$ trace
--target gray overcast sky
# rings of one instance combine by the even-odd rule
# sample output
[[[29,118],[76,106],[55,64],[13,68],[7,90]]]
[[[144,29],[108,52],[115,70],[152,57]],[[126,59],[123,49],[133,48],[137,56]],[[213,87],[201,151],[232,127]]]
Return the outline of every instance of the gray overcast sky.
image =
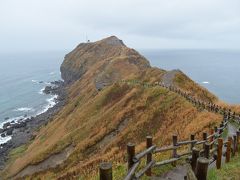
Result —
[[[78,43],[85,41],[87,33],[90,40],[94,41],[110,35],[115,35],[122,39],[129,47],[137,48],[217,48],[240,49],[240,0],[0,0],[0,52],[38,51],[53,50],[70,50],[75,47]]]

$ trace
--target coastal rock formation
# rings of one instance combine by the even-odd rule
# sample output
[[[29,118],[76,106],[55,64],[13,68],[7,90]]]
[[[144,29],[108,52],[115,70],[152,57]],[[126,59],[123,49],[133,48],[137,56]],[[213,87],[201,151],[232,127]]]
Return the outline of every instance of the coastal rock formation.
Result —
[[[169,144],[173,133],[178,134],[180,139],[188,139],[190,135],[186,132],[196,133],[196,137],[203,131],[223,120],[220,116],[197,108],[181,96],[162,87],[147,87],[134,83],[124,83],[124,80],[132,80],[151,83],[160,82],[168,82],[186,92],[192,96],[204,101],[213,102],[218,99],[206,90],[195,83],[180,71],[173,71],[173,73],[157,68],[151,67],[147,59],[140,55],[136,50],[129,48],[120,40],[116,36],[112,36],[99,41],[90,43],[82,43],[66,56],[61,68],[62,77],[64,80],[64,86],[67,90],[67,101],[60,111],[53,115],[48,117],[51,120],[37,132],[33,141],[27,145],[25,150],[17,157],[11,160],[3,172],[4,178],[23,178],[23,176],[29,176],[37,179],[42,177],[56,179],[61,177],[65,178],[70,174],[79,175],[78,179],[92,179],[87,176],[93,176],[98,167],[98,163],[102,161],[115,161],[124,164],[124,156],[126,149],[126,144],[131,141],[137,144],[136,149],[139,150],[145,148],[145,138],[148,134],[155,136],[154,140],[160,145]],[[50,93],[52,88],[46,89]],[[53,163],[50,162],[54,159]]]
[[[82,78],[85,73],[92,69],[96,70],[96,72],[91,72],[96,74],[95,78],[96,86],[98,89],[104,86],[104,85],[108,85],[112,83],[116,80],[118,80],[124,77],[122,73],[121,74],[122,69],[116,69],[118,64],[120,64],[120,62],[124,62],[127,66],[128,63],[132,69],[129,73],[134,69],[139,70],[143,70],[150,67],[149,62],[142,56],[134,50],[129,48],[125,46],[123,42],[116,37],[112,36],[97,42],[93,43],[82,43],[78,46],[71,52],[65,56],[65,60],[61,66],[61,71],[62,77],[67,84],[71,83]]]
[[[11,135],[11,140],[5,143],[0,145],[0,170],[5,167],[6,162],[9,158],[8,155],[11,150],[18,147],[21,149],[22,144],[23,146],[28,143],[36,137],[35,131],[41,126],[48,123],[48,122],[53,116],[55,114],[62,108],[65,102],[65,90],[63,86],[64,83],[61,81],[56,81],[51,83],[52,85],[50,89],[49,92],[51,94],[58,95],[57,102],[57,104],[53,107],[49,109],[45,112],[35,117],[31,117],[27,118],[27,115],[24,115],[24,118],[19,119],[15,121],[7,122],[3,124],[3,128],[0,128],[0,136],[4,138],[9,138]],[[4,118],[8,120],[10,119],[8,118]],[[54,88],[52,88],[53,85]]]

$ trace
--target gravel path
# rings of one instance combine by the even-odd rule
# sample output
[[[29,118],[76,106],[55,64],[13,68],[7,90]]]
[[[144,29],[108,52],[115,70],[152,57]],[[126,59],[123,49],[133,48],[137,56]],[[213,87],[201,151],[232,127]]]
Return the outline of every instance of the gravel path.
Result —
[[[170,70],[172,71],[168,71],[163,75],[162,82],[164,85],[169,87],[169,86],[173,85],[173,81],[175,77],[176,74],[180,72],[180,70]]]

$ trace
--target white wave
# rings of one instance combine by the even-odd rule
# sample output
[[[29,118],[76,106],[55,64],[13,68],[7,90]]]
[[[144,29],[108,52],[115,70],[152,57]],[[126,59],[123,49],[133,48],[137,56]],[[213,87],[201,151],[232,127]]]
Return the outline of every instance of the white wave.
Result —
[[[9,139],[10,141],[12,137],[11,136],[1,137],[0,135],[0,144],[3,144],[9,141]]]
[[[40,112],[36,115],[39,115],[46,112],[48,109],[54,107],[56,104],[57,103],[56,100],[58,97],[58,95],[54,95],[50,98],[45,100],[48,102],[48,103],[41,112]]]
[[[38,93],[42,95],[45,93],[43,92],[45,88],[42,88]]]
[[[206,81],[201,82],[204,84],[210,84],[210,82]]]
[[[48,74],[53,75],[55,74],[55,72],[51,72]]]
[[[34,108],[24,107],[20,107],[22,108],[18,108],[13,111],[17,111],[26,112],[34,110],[32,109]]]
[[[14,122],[14,123],[22,119],[23,120],[28,118],[29,117],[19,116],[17,117],[11,118],[1,123],[0,124],[0,128],[3,128],[3,125],[8,122],[11,122],[9,123]]]
[[[51,85],[51,83],[49,82],[43,82],[47,85]]]
[[[38,83],[38,81],[36,80],[30,80],[34,83]]]

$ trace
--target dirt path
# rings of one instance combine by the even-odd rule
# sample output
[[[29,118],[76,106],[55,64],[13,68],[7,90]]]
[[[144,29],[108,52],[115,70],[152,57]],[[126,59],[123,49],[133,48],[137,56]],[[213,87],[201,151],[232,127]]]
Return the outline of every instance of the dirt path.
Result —
[[[187,172],[186,167],[184,166],[178,166],[180,167],[175,168],[172,170],[166,173],[159,177],[155,177],[151,179],[156,180],[164,180],[168,179],[175,180],[184,180],[184,176],[186,176]],[[227,136],[231,136],[232,137],[235,133],[236,135],[237,129],[234,125],[233,125],[230,123],[228,123],[227,130],[228,128],[228,133],[226,137],[225,136],[224,141],[229,137]],[[216,166],[215,162],[209,165],[209,169],[213,168],[217,167]],[[223,154],[222,161],[222,166],[225,162],[225,157]],[[226,150],[226,147],[223,147],[223,152],[227,151]]]
[[[231,137],[234,135],[236,135],[237,129],[235,126],[230,123],[228,123],[228,136],[232,136]],[[227,137],[226,136],[226,138],[227,138]]]
[[[152,180],[184,180],[184,178],[187,174],[187,168],[184,164],[183,166],[178,166],[172,170],[168,172],[163,174],[163,175],[159,177],[154,177],[150,179]]]
[[[66,160],[73,151],[74,149],[74,147],[70,145],[61,152],[57,154],[52,155],[47,159],[36,165],[30,165],[25,168],[17,174],[14,178],[16,178],[23,177],[27,175],[31,175],[35,173],[43,171],[50,168],[53,168],[62,163]],[[88,149],[85,153],[89,155],[90,154],[92,154],[99,149],[100,149],[104,148],[107,144],[115,138],[118,133],[124,129],[127,125],[127,123],[130,119],[127,118],[125,119],[119,123],[116,129],[105,136],[98,142],[93,146]]]
[[[173,81],[175,77],[176,74],[180,72],[180,70],[170,70],[172,71],[168,71],[163,75],[162,82],[163,84],[168,87],[173,85]]]
[[[25,168],[14,177],[15,178],[20,178],[27,175],[31,175],[37,172],[38,172],[51,168],[53,168],[62,163],[67,159],[72,152],[73,152],[74,148],[72,145],[70,145],[61,152],[57,154],[55,154],[51,156],[47,159],[36,165],[30,165]]]
[[[116,129],[115,129],[107,134],[100,140],[95,144],[89,148],[84,152],[84,154],[89,155],[96,153],[97,151],[103,149],[109,142],[113,141],[113,140],[118,134],[120,132],[127,126],[129,120],[131,119],[128,118],[126,118],[120,122],[117,126]]]

